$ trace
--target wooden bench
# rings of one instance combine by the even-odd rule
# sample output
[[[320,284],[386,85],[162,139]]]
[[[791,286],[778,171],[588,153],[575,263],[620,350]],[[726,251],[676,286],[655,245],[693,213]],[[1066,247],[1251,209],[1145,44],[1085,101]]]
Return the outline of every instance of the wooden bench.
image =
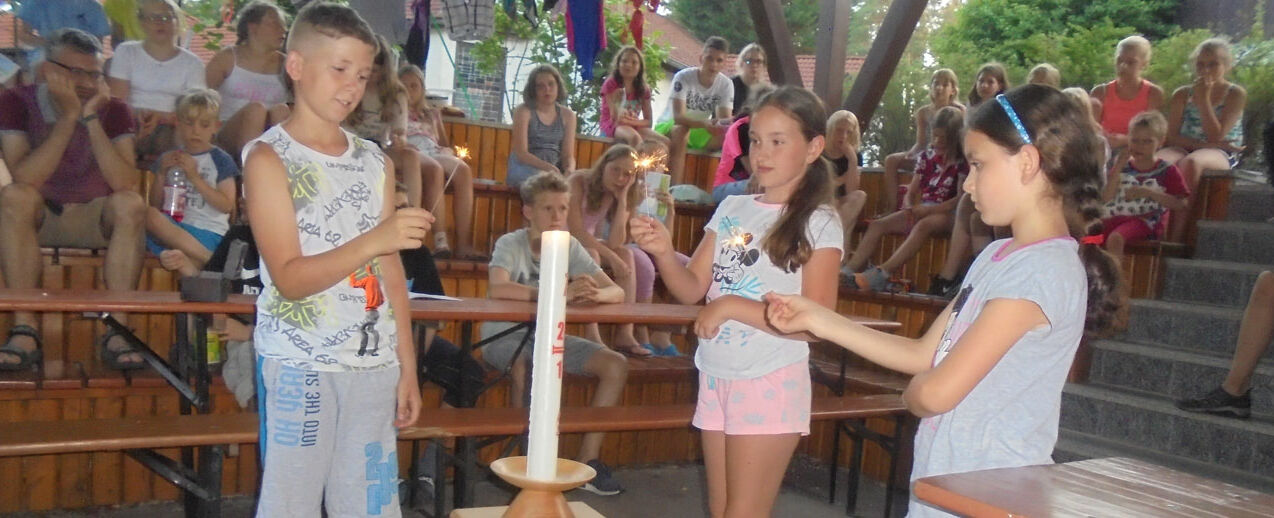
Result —
[[[0,457],[123,451],[200,500],[203,505],[187,506],[188,516],[215,516],[219,515],[221,468],[220,461],[203,464],[199,473],[191,472],[172,459],[152,452],[156,448],[183,448],[200,447],[200,454],[221,458],[225,446],[255,443],[259,437],[259,421],[253,413],[215,415],[210,414],[73,421],[40,421],[12,423],[0,428]],[[415,445],[419,440],[458,439],[456,458],[456,500],[458,508],[471,504],[476,471],[476,458],[471,438],[498,436],[517,436],[527,432],[529,411],[524,408],[462,408],[427,410],[415,424],[399,430],[399,439],[413,442],[413,460],[417,457]],[[694,404],[656,406],[590,407],[564,407],[558,424],[561,433],[611,432],[684,428],[689,426],[694,412]],[[819,398],[812,402],[811,421],[832,421],[901,415],[906,409],[897,394],[868,396]],[[443,516],[445,483],[441,476],[435,487],[435,516]]]

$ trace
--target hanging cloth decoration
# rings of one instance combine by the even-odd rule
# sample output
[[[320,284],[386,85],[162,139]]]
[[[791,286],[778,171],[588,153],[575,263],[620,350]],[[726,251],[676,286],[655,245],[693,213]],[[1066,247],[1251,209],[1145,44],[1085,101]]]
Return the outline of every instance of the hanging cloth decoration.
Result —
[[[539,14],[534,0],[522,0],[524,18],[531,24],[533,28],[538,26],[539,18]],[[517,16],[517,0],[503,0],[503,7],[506,14],[511,20]]]
[[[432,0],[414,0],[412,5],[413,23],[409,29],[407,41],[403,49],[406,60],[410,63],[419,66],[422,70],[426,69],[426,64],[428,57],[430,42],[431,24],[432,20],[431,7]]]
[[[601,0],[570,0],[567,4],[566,30],[568,38],[568,49],[575,54],[579,66],[581,78],[586,81],[590,81],[594,78],[593,71],[594,63],[600,51],[606,48],[607,43],[606,39],[604,17]]]
[[[641,8],[643,5],[648,3],[652,12],[656,10],[660,2],[659,0],[632,0],[634,11],[628,27],[630,33],[632,38],[632,44],[640,50],[644,50],[643,46],[644,20],[644,15]]]

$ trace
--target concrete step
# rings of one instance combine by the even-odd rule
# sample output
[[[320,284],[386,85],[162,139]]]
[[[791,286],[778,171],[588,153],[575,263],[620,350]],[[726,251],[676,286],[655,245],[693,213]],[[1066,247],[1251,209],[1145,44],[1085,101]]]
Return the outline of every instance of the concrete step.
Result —
[[[1274,478],[1260,476],[1249,472],[1207,462],[1203,462],[1161,451],[1152,450],[1138,444],[1111,440],[1104,437],[1060,429],[1053,456],[1055,462],[1070,462],[1098,458],[1120,457],[1133,458],[1214,480],[1268,493],[1274,493]]]
[[[1163,348],[1159,346],[1136,344],[1111,340],[1093,341],[1093,360],[1088,382],[1114,388],[1129,389],[1176,399],[1198,397],[1219,386],[1229,371],[1231,357]],[[1253,408],[1263,412],[1274,412],[1274,355],[1259,362],[1252,380]]]
[[[1063,391],[1060,428],[1154,451],[1167,453],[1197,462],[1208,463],[1239,471],[1274,482],[1274,422],[1269,414],[1254,414],[1251,419],[1237,419],[1185,412],[1175,408],[1168,398],[1149,396],[1088,384],[1068,384]]]
[[[1227,211],[1227,221],[1264,222],[1274,216],[1274,189],[1267,184],[1259,184],[1247,182],[1236,182],[1231,191],[1229,205]]]
[[[1130,311],[1128,327],[1119,340],[1133,343],[1162,345],[1173,348],[1228,357],[1232,352],[1237,339],[1239,326],[1242,316],[1242,309],[1176,302],[1142,299],[1129,300]]]
[[[1199,303],[1242,308],[1246,306],[1256,279],[1261,272],[1267,270],[1274,270],[1274,264],[1252,264],[1192,259],[1167,258],[1165,264],[1161,296],[1162,300],[1189,303]],[[1274,257],[1270,257],[1266,261],[1274,263]]]
[[[1198,235],[1195,251],[1195,259],[1213,260],[1255,264],[1267,264],[1274,260],[1274,224],[1262,222],[1216,221],[1198,221]]]

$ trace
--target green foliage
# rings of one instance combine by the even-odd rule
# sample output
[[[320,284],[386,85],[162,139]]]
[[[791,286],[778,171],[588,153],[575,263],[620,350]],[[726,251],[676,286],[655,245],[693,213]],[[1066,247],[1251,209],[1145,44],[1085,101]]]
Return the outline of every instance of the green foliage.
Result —
[[[480,69],[490,72],[506,67],[506,77],[520,77],[531,68],[542,63],[552,65],[561,72],[566,83],[567,98],[566,103],[578,116],[578,134],[599,134],[600,89],[615,53],[630,40],[627,27],[631,11],[608,9],[605,14],[608,47],[600,53],[594,65],[594,80],[584,81],[580,76],[576,57],[568,52],[564,18],[543,19],[536,28],[521,16],[511,19],[500,9],[496,9],[495,32],[492,37],[474,44],[473,51]],[[665,75],[662,64],[668,58],[668,45],[658,43],[661,33],[643,33],[643,50],[647,83],[653,90]],[[505,105],[509,113],[521,102],[521,85],[505,92]],[[510,42],[520,49],[514,56],[509,54]]]
[[[732,52],[758,39],[747,3],[739,0],[671,0],[666,3],[671,13],[671,18],[686,27],[697,38],[701,40],[711,36],[720,36],[728,41]],[[784,15],[797,53],[810,53],[814,51],[816,40],[816,30],[820,7],[816,0],[782,0]]]
[[[1088,88],[1112,75],[1114,45],[1125,36],[1141,33],[1154,41],[1177,31],[1171,21],[1180,0],[1150,0],[1135,2],[1116,0],[970,0],[956,11],[953,21],[940,29],[931,42],[940,65],[955,69],[964,84],[969,85],[980,64],[995,60],[1006,66],[1011,84],[1020,84],[1031,67],[1043,62],[1052,63],[1062,71],[1063,85]]]

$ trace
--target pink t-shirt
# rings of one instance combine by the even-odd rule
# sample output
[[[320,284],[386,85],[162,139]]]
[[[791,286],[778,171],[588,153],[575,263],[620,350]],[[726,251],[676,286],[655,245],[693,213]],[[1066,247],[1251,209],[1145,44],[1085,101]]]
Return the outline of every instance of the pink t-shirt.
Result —
[[[721,155],[714,177],[713,188],[725,184],[748,179],[748,177],[738,178],[731,175],[735,168],[735,164],[745,153],[739,132],[743,132],[742,139],[750,138],[747,134],[750,119],[747,115],[734,121],[728,128],[724,135],[722,144]]]
[[[613,92],[622,88],[620,84],[612,76],[608,76],[602,85],[601,92],[603,108],[600,112],[599,124],[605,135],[613,138],[616,123],[611,117],[611,111],[607,105],[606,98]],[[621,112],[632,118],[642,118],[643,102],[650,100],[650,91],[648,87],[643,96],[639,97],[632,91],[626,91]]]

